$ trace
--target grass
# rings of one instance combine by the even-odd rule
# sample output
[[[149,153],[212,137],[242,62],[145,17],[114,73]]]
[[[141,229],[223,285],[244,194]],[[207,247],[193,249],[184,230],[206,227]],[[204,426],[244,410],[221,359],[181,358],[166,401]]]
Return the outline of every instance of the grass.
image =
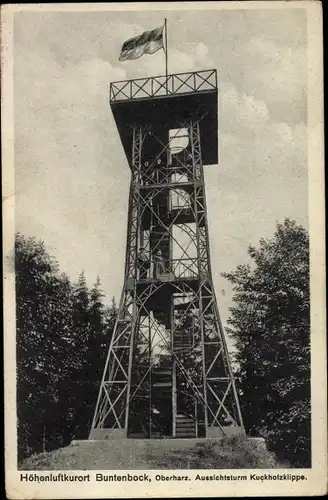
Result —
[[[231,438],[225,438],[217,444],[210,442],[201,443],[189,450],[174,450],[169,455],[162,458],[148,459],[154,466],[149,468],[170,469],[232,469],[247,468],[252,469],[259,468],[274,468],[278,467],[273,454],[264,449],[260,449],[251,441],[243,437],[233,437]]]
[[[218,442],[210,440],[195,444],[192,448],[184,449],[174,449],[174,442],[171,449],[165,450],[158,443],[154,446],[146,446],[140,441],[127,441],[123,447],[121,441],[110,441],[86,442],[81,445],[73,446],[73,445],[51,452],[34,455],[24,460],[19,466],[19,470],[111,470],[134,469],[142,470],[151,469],[234,469],[245,468],[249,469],[278,468],[279,464],[275,460],[274,455],[247,438],[238,436],[239,437],[224,438]]]

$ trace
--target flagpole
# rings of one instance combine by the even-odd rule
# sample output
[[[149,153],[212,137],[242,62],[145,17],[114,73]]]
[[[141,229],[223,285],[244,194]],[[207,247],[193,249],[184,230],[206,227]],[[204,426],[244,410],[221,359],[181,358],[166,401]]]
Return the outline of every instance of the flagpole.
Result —
[[[165,67],[166,85],[166,93],[168,93],[168,57],[167,34],[167,20],[165,17],[165,24],[164,22],[165,30]]]

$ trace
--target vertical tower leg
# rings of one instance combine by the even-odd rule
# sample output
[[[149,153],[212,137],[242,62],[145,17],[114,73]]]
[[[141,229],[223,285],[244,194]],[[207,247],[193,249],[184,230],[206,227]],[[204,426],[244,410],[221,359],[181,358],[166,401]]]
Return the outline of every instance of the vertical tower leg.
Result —
[[[213,285],[209,249],[209,240],[206,205],[206,200],[201,148],[199,122],[193,122],[190,127],[191,145],[195,178],[194,195],[194,203],[196,218],[198,268],[199,278],[199,314],[202,345],[204,398],[206,437],[218,437],[227,434],[244,433],[244,429],[241,414],[234,378],[229,358],[223,327],[220,318]]]
[[[140,127],[133,130],[132,156],[134,165],[130,187],[128,214],[126,258],[124,285],[117,318],[106,361],[97,401],[89,439],[102,439],[106,437],[127,437],[127,432],[131,386],[132,355],[136,332],[138,311],[136,297],[137,255],[140,219],[140,208],[137,187],[140,174],[142,143],[143,135]]]

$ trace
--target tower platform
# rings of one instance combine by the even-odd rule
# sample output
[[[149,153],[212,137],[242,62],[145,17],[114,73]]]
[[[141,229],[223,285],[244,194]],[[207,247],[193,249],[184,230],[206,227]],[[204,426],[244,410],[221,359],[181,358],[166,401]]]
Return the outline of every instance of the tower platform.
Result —
[[[173,129],[181,127],[181,124],[193,120],[198,120],[200,124],[200,138],[204,154],[203,161],[204,165],[218,164],[218,141],[217,137],[218,119],[217,111],[218,103],[217,74],[215,69],[173,74],[166,76],[158,76],[124,81],[112,82],[110,88],[110,104],[126,156],[131,168],[132,160],[131,144],[133,137],[133,126],[136,124],[141,127],[154,123],[165,125],[165,129]],[[174,113],[171,112],[174,106]]]

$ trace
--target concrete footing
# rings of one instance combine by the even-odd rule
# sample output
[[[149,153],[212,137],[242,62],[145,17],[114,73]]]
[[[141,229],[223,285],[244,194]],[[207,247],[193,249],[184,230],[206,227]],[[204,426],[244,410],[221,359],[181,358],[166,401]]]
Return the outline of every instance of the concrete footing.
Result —
[[[90,437],[91,440],[95,440],[132,439],[127,437],[127,430],[123,428],[124,429],[112,428],[97,428],[92,430]],[[206,428],[206,438],[218,438],[229,437],[239,435],[245,436],[245,432],[243,428],[235,426],[218,427],[210,426]],[[163,438],[158,440],[161,441],[166,440],[172,441],[172,439],[177,440],[177,438]],[[142,439],[146,440],[146,438],[142,436],[135,436],[135,438]],[[197,439],[203,439],[202,437]],[[155,439],[151,439],[152,441]]]

